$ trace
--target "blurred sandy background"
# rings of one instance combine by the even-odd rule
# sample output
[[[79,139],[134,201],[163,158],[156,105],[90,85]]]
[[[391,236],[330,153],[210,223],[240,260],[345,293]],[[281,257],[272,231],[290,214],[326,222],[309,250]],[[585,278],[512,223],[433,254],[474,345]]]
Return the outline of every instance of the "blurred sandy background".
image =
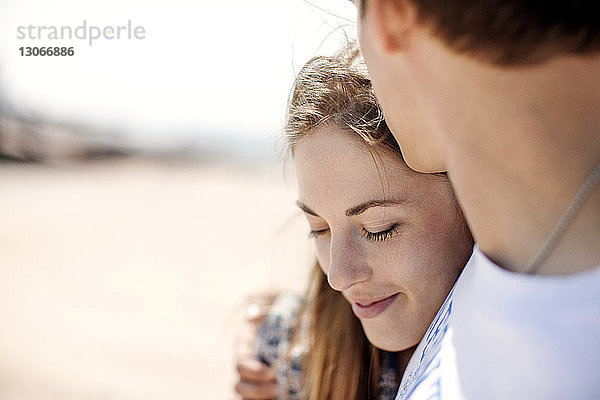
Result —
[[[258,289],[287,287],[299,291],[304,285],[311,259],[305,223],[294,203],[296,199],[291,170],[287,178],[272,144],[283,126],[287,99],[296,73],[309,57],[336,52],[353,34],[356,10],[351,2],[338,0],[233,0],[209,1],[187,0],[0,0],[0,400],[148,400],[229,399],[234,377],[232,350],[236,329],[245,311],[244,298]],[[18,30],[38,27],[121,26],[128,23],[145,28],[145,40],[98,40],[92,45],[76,38],[19,37]],[[73,46],[73,57],[24,57],[17,49],[26,46]]]
[[[120,158],[63,165],[0,162],[0,346],[0,400],[84,399],[97,400],[128,399],[227,399],[231,393],[233,374],[231,350],[244,296],[259,288],[284,286],[302,288],[307,257],[305,226],[295,210],[293,184],[286,180],[280,165],[253,166],[224,163],[174,162],[150,159]]]

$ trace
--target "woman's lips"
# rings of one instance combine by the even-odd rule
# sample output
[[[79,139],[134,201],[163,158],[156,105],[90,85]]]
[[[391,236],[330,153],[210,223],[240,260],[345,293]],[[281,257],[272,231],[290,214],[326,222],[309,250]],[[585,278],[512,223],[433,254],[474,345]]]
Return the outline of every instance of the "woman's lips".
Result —
[[[398,293],[388,297],[381,300],[376,301],[366,305],[362,305],[354,301],[351,302],[353,312],[358,318],[363,319],[368,319],[373,318],[377,316],[387,309],[396,299],[398,297]]]

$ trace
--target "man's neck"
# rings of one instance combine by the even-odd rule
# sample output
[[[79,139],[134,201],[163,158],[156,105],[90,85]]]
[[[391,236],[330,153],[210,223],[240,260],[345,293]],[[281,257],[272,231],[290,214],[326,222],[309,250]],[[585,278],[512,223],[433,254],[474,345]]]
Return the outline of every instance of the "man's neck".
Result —
[[[498,73],[500,77],[472,98],[474,114],[469,126],[463,126],[460,141],[448,142],[447,167],[455,189],[480,248],[488,257],[504,268],[515,271],[523,271],[543,244],[583,182],[600,160],[600,85],[597,80],[600,62],[580,65],[567,60],[564,64],[550,65],[546,74],[527,76],[528,72],[519,71],[504,81],[504,71]],[[600,189],[595,187],[550,255],[540,265],[538,274],[568,274],[590,269],[600,264]]]

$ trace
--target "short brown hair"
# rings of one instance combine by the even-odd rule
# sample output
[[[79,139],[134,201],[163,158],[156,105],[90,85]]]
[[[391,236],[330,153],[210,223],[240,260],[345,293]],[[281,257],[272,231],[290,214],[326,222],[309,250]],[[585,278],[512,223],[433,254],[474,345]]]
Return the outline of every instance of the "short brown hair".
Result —
[[[583,55],[600,51],[600,17],[598,0],[410,0],[417,11],[419,22],[430,27],[436,36],[443,40],[449,47],[458,52],[467,53],[491,63],[499,65],[534,64],[548,59],[559,54]],[[357,5],[364,14],[366,0],[359,0]]]

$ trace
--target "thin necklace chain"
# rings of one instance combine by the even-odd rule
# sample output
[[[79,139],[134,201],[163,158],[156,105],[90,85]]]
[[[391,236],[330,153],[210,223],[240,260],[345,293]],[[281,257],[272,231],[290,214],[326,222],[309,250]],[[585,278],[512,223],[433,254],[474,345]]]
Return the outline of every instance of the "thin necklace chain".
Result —
[[[536,273],[558,243],[571,223],[584,202],[600,181],[600,163],[598,163],[580,187],[578,191],[571,201],[553,229],[540,248],[523,272],[531,274]]]

